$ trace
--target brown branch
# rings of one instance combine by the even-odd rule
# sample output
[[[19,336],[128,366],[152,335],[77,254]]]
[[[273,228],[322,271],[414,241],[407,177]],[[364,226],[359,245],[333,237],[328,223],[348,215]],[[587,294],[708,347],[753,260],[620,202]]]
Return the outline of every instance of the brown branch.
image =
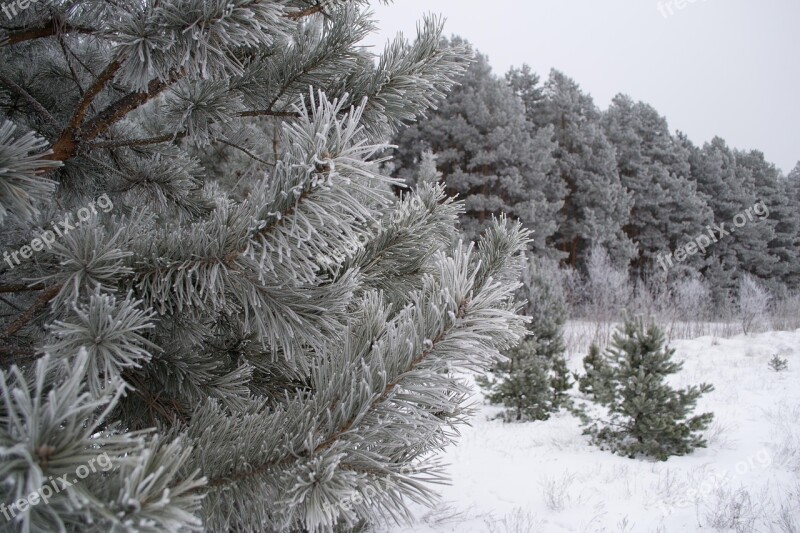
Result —
[[[0,364],[3,367],[8,367],[10,363],[16,363],[18,366],[21,361],[34,360],[37,359],[36,352],[33,348],[23,347],[16,347],[0,345]]]
[[[75,33],[92,34],[97,32],[94,28],[90,28],[75,26],[68,24],[57,23],[51,19],[42,27],[22,30],[9,33],[7,41],[0,46],[9,46],[22,42],[65,33]]]
[[[69,123],[73,126],[67,128],[53,147],[53,154],[48,158],[59,161],[65,161],[77,155],[79,142],[92,140],[100,135],[125,116],[159,94],[171,85],[183,77],[184,72],[174,73],[166,80],[155,79],[150,81],[147,91],[129,93],[107,107],[99,113],[82,127],[76,117],[82,117],[88,104],[84,105],[84,101],[90,102],[92,98],[86,98],[96,89],[107,82],[119,68],[119,63],[115,61],[104,72],[87,92],[78,110]]]
[[[4,285],[0,285],[0,293],[10,293],[25,292],[41,290],[47,287],[43,284],[39,283],[32,285],[18,284]]]
[[[62,284],[55,284],[44,290],[30,308],[9,326],[4,333],[3,338],[8,338],[15,334],[33,319],[36,314],[40,311],[54,298],[58,295],[63,286]]]
[[[264,110],[253,110],[240,112],[235,116],[244,117],[273,116],[278,117],[283,117],[296,118],[300,116],[298,112],[282,111],[274,111],[270,109]]]
[[[82,140],[92,140],[106,131],[111,126],[129,113],[141,106],[158,95],[185,75],[184,71],[172,73],[167,80],[160,80],[156,79],[149,81],[147,92],[140,92],[130,93],[109,106],[88,122],[82,136]]]
[[[178,133],[171,133],[149,138],[131,139],[122,139],[110,141],[88,143],[90,148],[115,148],[133,146],[142,146],[170,142],[184,137],[188,134],[185,132],[180,132]]]
[[[13,90],[31,105],[46,121],[55,126],[59,127],[58,123],[52,115],[47,110],[44,106],[22,87],[10,79],[0,74],[0,82]]]
[[[91,105],[94,99],[114,76],[121,66],[121,61],[112,61],[104,70],[87,90],[81,99],[73,115],[70,119],[66,127],[53,145],[52,150],[53,153],[47,158],[58,161],[66,161],[75,155],[77,151],[78,139],[80,127],[85,117],[86,112]]]
[[[223,139],[214,139],[216,141],[241,151],[253,159],[266,165],[270,166],[274,166],[274,164],[267,161],[257,156],[247,149],[230,142]]]
[[[117,74],[122,65],[121,61],[115,60],[108,65],[95,81],[87,90],[79,103],[75,112],[67,125],[67,129],[77,130],[81,125],[87,111],[95,98],[112,78]]]
[[[318,4],[310,7],[303,10],[290,13],[288,13],[284,16],[292,20],[297,20],[314,14],[321,13],[325,6],[321,3]]]

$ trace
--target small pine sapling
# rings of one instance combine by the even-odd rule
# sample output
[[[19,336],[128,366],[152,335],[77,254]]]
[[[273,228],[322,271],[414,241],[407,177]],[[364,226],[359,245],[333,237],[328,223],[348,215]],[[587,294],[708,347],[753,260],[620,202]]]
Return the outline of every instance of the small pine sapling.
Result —
[[[522,285],[516,296],[523,304],[523,312],[531,318],[528,328],[531,336],[516,347],[504,354],[510,360],[494,365],[492,377],[479,377],[477,381],[485,390],[487,399],[494,404],[504,404],[509,410],[501,416],[507,420],[545,420],[554,412],[563,407],[569,407],[571,402],[568,393],[573,384],[564,356],[563,327],[567,317],[566,304],[558,269],[555,262],[531,256],[522,274]]]
[[[579,391],[592,397],[599,403],[603,404],[607,403],[606,399],[609,391],[609,367],[596,344],[592,344],[589,350],[589,354],[583,358],[583,365],[585,374],[575,377],[577,381]]]
[[[486,392],[486,398],[493,404],[503,404],[507,409],[501,416],[506,421],[547,420],[554,409],[554,396],[550,385],[549,362],[537,352],[537,344],[535,340],[527,339],[506,353],[507,362],[497,364],[493,371],[494,377],[479,376],[476,381]]]
[[[784,371],[788,369],[788,359],[782,359],[779,355],[775,354],[769,362],[768,364],[770,368],[776,372],[780,372]]]
[[[666,383],[666,377],[680,371],[683,364],[673,361],[674,349],[664,348],[664,333],[654,325],[647,327],[640,321],[627,321],[623,328],[614,334],[612,343],[605,353],[605,362],[608,366],[608,395],[603,402],[608,411],[607,420],[590,422],[584,431],[592,437],[594,442],[603,448],[607,447],[616,453],[630,457],[642,455],[664,460],[674,455],[684,455],[699,447],[705,447],[706,441],[697,433],[707,428],[713,418],[712,412],[691,416],[698,399],[704,394],[713,390],[712,385],[706,384],[675,390]]]

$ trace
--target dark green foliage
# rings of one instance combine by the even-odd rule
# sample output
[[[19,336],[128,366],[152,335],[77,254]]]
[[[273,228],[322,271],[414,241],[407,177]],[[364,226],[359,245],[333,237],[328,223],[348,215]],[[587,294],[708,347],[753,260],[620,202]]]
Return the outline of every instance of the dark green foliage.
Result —
[[[788,369],[788,362],[786,359],[780,358],[776,353],[769,362],[770,368],[776,372],[780,372],[784,371]]]
[[[743,256],[742,269],[763,279],[774,289],[781,282],[792,284],[800,275],[800,248],[797,241],[800,229],[800,205],[792,196],[789,181],[782,178],[778,169],[766,160],[762,152],[753,150],[748,152],[736,151],[737,170],[754,190],[761,209],[754,216],[753,226],[760,229],[762,237],[765,233],[768,237],[766,254],[757,248],[757,252]]]
[[[569,397],[567,393],[572,387],[574,383],[571,377],[564,355],[560,353],[555,355],[551,359],[551,373],[550,384],[553,394],[553,402],[555,408],[569,406]]]
[[[591,396],[600,403],[604,403],[609,391],[609,375],[610,369],[599,349],[595,343],[590,346],[589,354],[583,360],[583,365],[585,374],[576,377],[579,391],[583,393]]]
[[[601,448],[608,448],[616,453],[630,457],[642,455],[664,460],[673,455],[684,455],[699,447],[705,447],[706,442],[696,433],[705,429],[714,417],[712,413],[691,416],[699,396],[714,389],[707,383],[676,391],[666,383],[667,376],[679,372],[683,364],[671,360],[675,350],[664,348],[664,335],[654,324],[646,328],[642,321],[627,321],[623,327],[614,334],[612,343],[603,356],[604,362],[608,369],[608,394],[599,394],[598,401],[608,409],[608,419],[591,423],[585,430]]]
[[[544,420],[560,408],[569,406],[568,392],[573,384],[564,357],[563,326],[567,316],[564,296],[558,276],[558,271],[554,262],[531,257],[522,276],[522,285],[517,296],[524,303],[523,312],[531,318],[528,329],[532,336],[504,354],[509,360],[493,367],[493,378],[482,376],[478,378],[478,383],[485,389],[487,399],[494,404],[503,404],[509,410],[504,413],[505,420]]]
[[[593,245],[602,245],[608,250],[616,265],[626,266],[635,252],[635,246],[622,229],[628,224],[633,198],[621,183],[613,146],[606,136],[601,125],[601,114],[590,96],[581,90],[577,83],[560,72],[553,70],[544,85],[543,98],[529,113],[529,119],[539,128],[553,127],[557,147],[554,153],[556,164],[550,175],[550,182],[562,181],[568,192],[558,218],[558,229],[548,241],[567,256],[566,262],[572,266],[583,266]]]
[[[755,156],[744,156],[729,148],[724,140],[717,137],[700,149],[691,148],[692,154],[690,158],[692,177],[697,183],[698,191],[705,195],[714,215],[714,225],[717,241],[710,247],[704,274],[711,285],[713,303],[721,307],[729,302],[732,296],[737,294],[741,273],[750,273],[762,279],[771,276],[776,268],[777,256],[771,254],[768,245],[775,238],[774,221],[762,220],[754,214],[748,219],[745,212],[759,202],[761,194],[757,190],[756,181],[762,183],[762,192],[766,193],[770,182],[768,175],[770,169]],[[744,225],[732,231],[735,218],[746,216]],[[784,247],[775,243],[777,252]]]
[[[684,244],[685,240],[703,232],[706,225],[711,223],[713,215],[704,196],[698,193],[697,186],[690,178],[689,150],[670,134],[666,119],[660,116],[654,108],[642,102],[634,102],[629,96],[617,95],[603,117],[604,130],[610,142],[614,145],[620,178],[624,187],[634,196],[629,223],[625,227],[626,234],[640,246],[632,262],[635,275],[641,275],[648,265],[656,263],[660,254],[667,254]],[[702,267],[703,254],[688,257],[681,266]]]
[[[554,397],[551,387],[548,360],[537,352],[538,344],[535,340],[526,340],[504,354],[510,359],[506,362],[498,364],[494,370],[494,378],[479,376],[477,380],[478,384],[487,391],[486,398],[493,404],[503,404],[507,409],[503,416],[506,421],[547,420],[554,409]]]
[[[464,198],[467,212],[461,217],[462,231],[472,238],[492,215],[503,211],[535,232],[530,248],[540,256],[555,258],[586,273],[592,248],[605,247],[616,269],[630,269],[632,278],[664,277],[670,284],[701,275],[710,285],[712,303],[719,309],[727,309],[737,299],[739,280],[744,272],[759,278],[772,292],[800,289],[800,167],[786,177],[758,151],[732,150],[721,137],[696,147],[682,132],[671,133],[667,122],[652,106],[619,94],[605,112],[598,109],[590,95],[566,75],[554,69],[544,80],[527,65],[509,70],[502,81],[492,74],[486,57],[480,55],[447,101],[425,119],[395,138],[399,154],[396,175],[412,183],[422,155],[427,148],[435,152],[449,192]],[[748,219],[731,232],[735,217]],[[757,203],[766,214],[752,213]]]
[[[556,228],[556,217],[565,193],[563,183],[551,177],[554,167],[553,151],[555,147],[552,128],[534,129],[527,120],[525,102],[522,94],[515,94],[515,89],[493,75],[486,56],[477,53],[474,61],[448,99],[416,124],[400,132],[392,142],[398,146],[394,163],[395,175],[413,184],[425,152],[429,150],[437,155],[436,163],[449,194],[464,198],[465,212],[460,219],[462,232],[470,239],[476,238],[494,216],[504,213],[534,232],[528,248],[542,255],[547,250],[546,241]],[[463,44],[462,39],[454,38],[450,44]]]

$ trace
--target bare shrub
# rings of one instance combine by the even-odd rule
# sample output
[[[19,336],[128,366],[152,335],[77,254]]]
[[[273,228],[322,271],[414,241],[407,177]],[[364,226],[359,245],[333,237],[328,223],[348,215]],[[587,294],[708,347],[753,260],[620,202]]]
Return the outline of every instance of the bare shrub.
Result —
[[[564,509],[570,500],[570,489],[575,480],[575,474],[567,473],[560,478],[554,478],[546,477],[542,483],[542,492],[547,508],[554,511],[560,511]]]
[[[673,286],[672,299],[680,321],[683,327],[678,334],[683,338],[693,338],[701,331],[702,323],[707,317],[708,302],[710,301],[711,290],[707,282],[699,276],[692,276],[679,281]]]
[[[576,317],[582,315],[581,308],[586,304],[586,282],[576,268],[567,265],[559,270],[561,284],[570,317]]]
[[[709,426],[709,427],[704,434],[704,438],[707,443],[707,447],[719,450],[724,449],[734,449],[734,443],[729,436],[732,431],[731,427],[716,420]]]
[[[651,289],[651,285],[647,280],[640,278],[636,278],[632,283],[631,295],[626,310],[631,314],[643,317],[646,321],[657,322],[660,318],[660,305],[655,294]]]
[[[425,514],[422,518],[422,522],[433,527],[441,527],[447,524],[457,524],[467,521],[472,517],[467,513],[459,509],[451,502],[440,502],[437,506]]]
[[[784,465],[788,469],[796,473],[800,473],[800,429],[793,425],[783,424],[776,427],[779,436],[777,448],[775,453],[776,459],[776,463]]]
[[[781,533],[800,533],[800,523],[797,519],[797,510],[793,508],[792,504],[785,503],[782,504],[777,518],[774,522],[778,529]]]
[[[767,289],[754,277],[746,273],[740,281],[739,290],[739,308],[741,325],[744,333],[749,334],[764,326],[768,314],[771,297]]]
[[[747,490],[743,488],[734,489],[727,487],[719,487],[704,508],[704,520],[706,525],[718,531],[734,530],[738,533],[749,533],[755,530],[755,525],[759,515],[759,511],[755,502]]]
[[[776,330],[789,331],[793,331],[800,328],[800,293],[784,293],[775,298],[772,311],[772,327]]]
[[[592,248],[587,264],[588,289],[590,317],[598,322],[598,329],[596,333],[596,340],[601,342],[608,338],[613,321],[620,318],[630,299],[629,275],[626,269],[618,268],[613,266],[605,249],[597,245]]]
[[[537,533],[545,530],[542,521],[529,511],[524,510],[520,508],[516,508],[513,512],[505,516],[500,520],[492,522],[486,522],[488,533]]]

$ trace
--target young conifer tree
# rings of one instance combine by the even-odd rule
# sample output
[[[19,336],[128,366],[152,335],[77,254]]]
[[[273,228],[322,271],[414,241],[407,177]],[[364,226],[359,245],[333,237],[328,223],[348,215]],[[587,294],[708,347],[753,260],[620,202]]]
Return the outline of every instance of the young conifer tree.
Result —
[[[599,403],[605,403],[603,395],[609,392],[608,382],[610,381],[609,368],[605,358],[596,344],[591,344],[588,355],[584,357],[582,362],[585,374],[575,376],[578,384],[578,390],[583,393],[591,396]]]
[[[433,183],[397,198],[390,192],[397,182],[379,173],[386,139],[440,100],[467,66],[464,49],[441,46],[441,23],[426,18],[415,41],[393,40],[376,62],[358,43],[373,27],[362,2],[286,0],[55,0],[31,4],[0,31],[0,246],[6,252],[0,273],[0,473],[0,526],[27,531],[328,531],[386,517],[404,518],[408,500],[431,502],[430,482],[443,478],[434,453],[456,437],[455,426],[466,419],[467,386],[453,376],[459,371],[484,369],[525,330],[512,299],[519,273],[518,256],[529,237],[519,226],[500,219],[489,225],[476,246],[457,243],[455,223],[463,209]],[[93,470],[68,488],[54,485],[59,478],[72,479],[91,465]]]
[[[564,354],[563,329],[567,316],[566,302],[559,276],[557,262],[545,259],[538,259],[531,255],[522,274],[522,285],[517,292],[517,297],[523,304],[523,310],[530,320],[527,326],[530,336],[504,354],[508,360],[496,364],[492,369],[492,376],[479,376],[477,382],[485,391],[487,399],[494,404],[503,404],[507,409],[502,416],[507,420],[547,420],[553,412],[570,404],[567,393],[573,385]]]
[[[664,348],[664,335],[654,324],[647,327],[639,320],[630,320],[613,335],[612,343],[606,351],[600,364],[596,361],[593,368],[601,373],[594,375],[595,381],[591,384],[596,400],[608,409],[608,419],[591,423],[586,430],[598,444],[620,454],[632,457],[643,455],[665,460],[671,456],[688,454],[697,447],[705,447],[706,443],[698,433],[707,428],[713,418],[713,413],[692,414],[698,399],[704,394],[713,390],[713,386],[706,384],[679,389],[672,388],[666,381],[667,377],[681,370],[683,364],[673,361],[674,349]],[[593,348],[589,355],[597,358],[597,349]]]

